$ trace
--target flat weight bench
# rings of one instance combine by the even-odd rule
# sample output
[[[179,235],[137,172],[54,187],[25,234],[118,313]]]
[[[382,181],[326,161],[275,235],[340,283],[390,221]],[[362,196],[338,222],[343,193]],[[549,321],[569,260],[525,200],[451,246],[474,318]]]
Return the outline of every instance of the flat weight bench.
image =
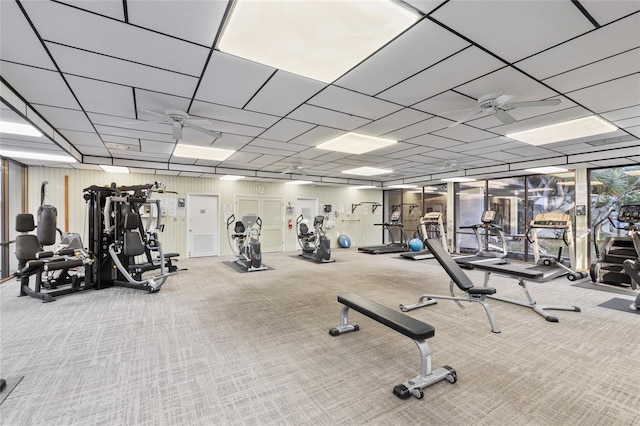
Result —
[[[341,324],[328,330],[330,335],[335,336],[348,332],[360,330],[358,325],[349,323],[348,314],[350,308],[355,310],[372,319],[381,323],[414,340],[420,352],[421,362],[421,372],[418,376],[394,387],[393,394],[402,399],[407,399],[412,395],[419,399],[424,397],[423,389],[444,379],[453,384],[457,381],[456,371],[450,366],[441,367],[432,371],[431,364],[431,353],[426,340],[434,336],[436,330],[430,325],[422,322],[414,318],[352,293],[336,297],[338,302],[344,305],[341,312]]]

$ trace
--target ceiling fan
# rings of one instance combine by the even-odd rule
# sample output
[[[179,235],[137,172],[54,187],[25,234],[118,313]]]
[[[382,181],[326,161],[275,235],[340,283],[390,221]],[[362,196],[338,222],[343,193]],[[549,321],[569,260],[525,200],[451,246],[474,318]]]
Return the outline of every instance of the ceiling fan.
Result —
[[[292,165],[291,167],[281,172],[280,174],[290,174],[288,173],[295,174],[299,174],[306,175],[306,172],[302,169],[305,169],[301,166],[297,165]]]
[[[190,117],[186,112],[178,110],[166,110],[164,114],[148,110],[140,110],[142,111],[158,117],[161,117],[163,120],[157,123],[171,124],[173,128],[173,139],[182,139],[182,130],[184,127],[188,127],[200,132],[216,138],[220,138],[223,134],[202,127],[200,124],[211,124],[210,120]]]
[[[516,121],[507,111],[515,108],[526,107],[551,106],[557,105],[561,103],[561,99],[555,99],[507,103],[516,97],[516,96],[499,93],[489,93],[478,98],[478,107],[449,112],[458,112],[471,111],[471,113],[447,127],[453,127],[466,122],[484,114],[491,114],[504,124],[511,124]]]

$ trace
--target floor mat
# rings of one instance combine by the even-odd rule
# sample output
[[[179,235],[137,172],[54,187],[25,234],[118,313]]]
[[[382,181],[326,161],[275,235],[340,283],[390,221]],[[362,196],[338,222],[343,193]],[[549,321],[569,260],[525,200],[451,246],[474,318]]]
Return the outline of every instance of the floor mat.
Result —
[[[591,281],[580,282],[572,285],[572,286],[577,287],[607,292],[620,294],[624,295],[635,296],[638,294],[629,288],[628,290],[624,288],[612,286],[610,285],[596,284]]]
[[[310,262],[315,263],[321,264],[322,263],[333,263],[337,262],[332,257],[330,262],[322,262],[316,261],[316,260],[301,256],[302,255],[294,255],[290,257],[296,258]]]
[[[635,301],[633,300],[618,298],[614,298],[609,300],[598,305],[600,307],[627,312],[633,314],[640,314],[639,310],[634,311],[629,309],[629,305]]]
[[[6,379],[6,385],[5,389],[1,392],[0,393],[0,406],[4,401],[15,388],[21,381],[24,377],[23,375],[22,377],[16,378],[10,378]]]
[[[224,261],[223,263],[228,266],[240,273],[255,272],[261,272],[265,271],[274,270],[274,268],[267,265],[263,263],[262,266],[268,268],[257,271],[248,271],[244,266],[240,265],[234,261]]]

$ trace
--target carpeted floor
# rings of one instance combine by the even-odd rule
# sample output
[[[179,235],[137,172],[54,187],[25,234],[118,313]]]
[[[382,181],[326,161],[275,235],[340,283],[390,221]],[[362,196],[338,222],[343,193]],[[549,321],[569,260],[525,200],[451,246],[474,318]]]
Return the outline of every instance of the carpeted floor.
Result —
[[[489,300],[501,334],[492,334],[485,313],[478,304],[466,304],[463,311],[452,301],[441,300],[437,304],[407,314],[435,326],[436,336],[429,340],[435,368],[447,363],[458,371],[458,383],[440,382],[426,389],[424,399],[399,400],[391,394],[393,386],[418,375],[420,363],[417,346],[409,339],[353,311],[350,319],[360,325],[361,331],[331,338],[327,330],[340,321],[339,293],[353,292],[391,307],[415,302],[421,293],[447,293],[449,279],[435,260],[401,261],[394,255],[369,255],[352,250],[334,250],[335,264],[317,264],[296,259],[291,253],[263,254],[272,271],[240,274],[222,263],[231,258],[201,258],[178,262],[188,270],[170,278],[158,294],[119,288],[71,294],[46,305],[33,298],[18,298],[18,284],[14,281],[0,285],[0,377],[25,377],[0,406],[0,425],[13,425],[495,425],[640,425],[640,316],[597,306],[613,297],[634,299],[630,296],[573,286],[565,279],[529,286],[534,297],[542,304],[578,305],[583,312],[555,312],[560,322],[551,324],[526,307]],[[504,296],[525,298],[516,281],[496,276],[491,283]],[[480,272],[465,271],[479,286],[483,282]]]

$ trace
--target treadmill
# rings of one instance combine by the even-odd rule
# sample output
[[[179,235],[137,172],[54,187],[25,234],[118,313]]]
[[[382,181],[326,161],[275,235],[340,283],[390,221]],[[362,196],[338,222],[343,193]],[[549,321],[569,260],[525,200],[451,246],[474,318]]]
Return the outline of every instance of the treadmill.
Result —
[[[429,212],[422,217],[420,223],[420,233],[424,241],[425,240],[436,240],[440,242],[445,250],[448,251],[445,229],[443,223],[443,214],[439,212]],[[425,245],[421,251],[411,251],[400,253],[400,256],[407,259],[416,260],[430,259],[435,257],[434,256]]]
[[[382,226],[389,231],[391,243],[383,245],[359,247],[358,251],[369,254],[374,254],[397,253],[408,251],[408,245],[407,236],[401,221],[401,210],[392,211],[391,219],[387,222],[379,224],[374,224],[377,226]],[[400,232],[400,242],[395,242],[392,230],[396,226]]]
[[[462,268],[473,269],[473,264],[485,262],[496,263],[509,263],[506,241],[502,227],[495,223],[496,216],[496,212],[491,210],[487,210],[482,213],[481,219],[481,223],[468,226],[461,227],[461,229],[472,229],[476,237],[478,246],[478,250],[474,255],[454,257],[454,259]],[[500,251],[492,251],[488,250],[488,239],[492,234],[496,235],[501,243]],[[480,233],[480,229],[485,229],[485,237],[487,244],[484,243]],[[487,246],[487,250],[482,249]]]

